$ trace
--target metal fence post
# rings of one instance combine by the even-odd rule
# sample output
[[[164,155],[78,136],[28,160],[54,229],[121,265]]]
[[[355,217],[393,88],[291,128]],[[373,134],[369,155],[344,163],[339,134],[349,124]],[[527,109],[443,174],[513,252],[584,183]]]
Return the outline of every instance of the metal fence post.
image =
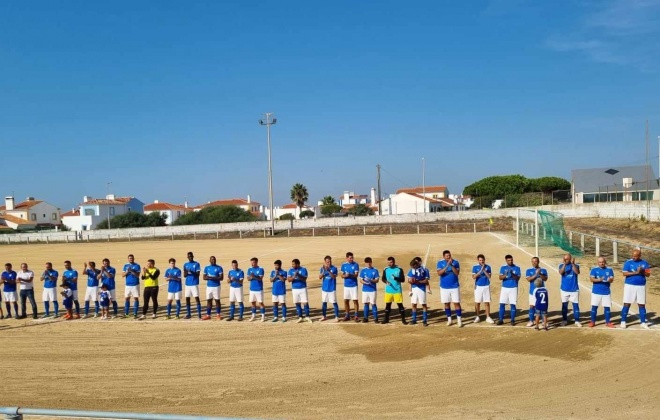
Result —
[[[618,263],[618,243],[617,241],[613,241],[612,243],[613,253],[613,263]]]

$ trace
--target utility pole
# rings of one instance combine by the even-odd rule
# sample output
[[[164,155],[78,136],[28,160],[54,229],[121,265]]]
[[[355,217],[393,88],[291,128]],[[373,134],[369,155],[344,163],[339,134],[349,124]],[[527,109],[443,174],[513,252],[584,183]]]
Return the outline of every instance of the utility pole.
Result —
[[[267,126],[267,136],[268,158],[268,179],[269,201],[269,215],[271,223],[271,236],[275,235],[274,229],[275,225],[274,221],[273,204],[272,168],[271,157],[271,142],[270,127],[277,123],[277,119],[272,117],[272,113],[264,113],[265,119],[259,120],[259,124]]]
[[[380,168],[381,168],[380,164],[376,164],[377,172],[377,192],[378,198],[377,196],[378,204],[378,212],[379,216],[382,215],[382,204],[381,185],[381,181]],[[390,210],[390,215],[391,213],[391,208]]]
[[[424,213],[426,213],[427,202],[425,194],[425,160],[426,159],[422,158],[422,189],[424,200]]]
[[[649,129],[648,118],[646,121],[646,130],[645,134],[646,146],[646,170],[645,168],[646,176],[646,197],[647,215],[646,220],[649,221],[650,219],[650,211],[649,188],[649,180],[650,176],[649,171],[649,167],[650,163],[649,162]]]
[[[108,202],[107,207],[107,219],[108,229],[110,229],[111,228],[110,223],[110,206],[109,202],[110,198],[110,186],[112,183],[112,181],[108,181],[110,182],[107,182],[107,194],[106,198]]]

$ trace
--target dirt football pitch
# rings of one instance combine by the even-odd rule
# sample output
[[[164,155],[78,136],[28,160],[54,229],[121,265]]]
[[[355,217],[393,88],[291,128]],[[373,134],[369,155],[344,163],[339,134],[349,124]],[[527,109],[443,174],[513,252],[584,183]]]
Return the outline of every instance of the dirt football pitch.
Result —
[[[159,317],[154,320],[116,319],[112,320],[12,319],[0,321],[0,343],[2,366],[0,406],[38,407],[269,418],[477,418],[481,419],[542,418],[622,418],[657,419],[660,415],[660,326],[641,331],[637,317],[630,317],[628,330],[605,328],[601,307],[596,328],[559,327],[558,273],[549,268],[551,330],[546,332],[526,328],[528,287],[522,280],[518,299],[518,324],[514,327],[472,323],[474,316],[471,270],[478,253],[484,253],[496,273],[509,252],[522,269],[530,267],[530,255],[510,245],[502,233],[454,234],[142,242],[0,246],[0,262],[28,263],[38,279],[48,260],[61,275],[66,258],[81,273],[84,261],[109,258],[119,274],[130,252],[142,266],[152,257],[163,273],[171,256],[176,258],[181,268],[191,250],[203,268],[214,254],[227,273],[234,258],[244,270],[255,255],[268,274],[275,259],[281,259],[286,269],[295,257],[310,271],[309,294],[314,323],[297,324],[289,290],[289,323],[272,323],[270,284],[266,281],[267,322],[198,321],[193,307],[193,320],[165,320],[166,286],[161,280]],[[320,321],[320,283],[316,274],[326,253],[340,266],[346,251],[352,251],[362,267],[365,256],[371,256],[380,271],[391,254],[406,271],[411,258],[428,254],[427,266],[431,269],[433,294],[428,295],[431,310],[430,327],[402,325],[397,315],[389,325]],[[464,327],[446,326],[434,264],[447,248],[462,265],[461,280]],[[500,284],[494,272],[492,283],[492,316],[496,319]],[[588,321],[590,293],[582,289],[580,301],[584,324]],[[613,301],[621,303],[622,278],[618,269],[613,289]],[[117,293],[120,315],[123,311],[124,280],[117,274]],[[657,294],[648,293],[647,305],[653,319],[660,299]],[[228,312],[228,287],[222,284],[223,316]],[[41,281],[35,281],[39,312],[43,312]],[[383,316],[383,285],[379,284],[379,310]],[[595,265],[595,257],[584,257],[583,268]],[[80,298],[84,296],[86,276],[80,275]],[[614,321],[618,326],[620,307],[614,306]],[[409,317],[411,305],[406,292],[404,301]],[[581,283],[587,286],[588,274],[584,268]],[[556,268],[556,259],[547,263]]]

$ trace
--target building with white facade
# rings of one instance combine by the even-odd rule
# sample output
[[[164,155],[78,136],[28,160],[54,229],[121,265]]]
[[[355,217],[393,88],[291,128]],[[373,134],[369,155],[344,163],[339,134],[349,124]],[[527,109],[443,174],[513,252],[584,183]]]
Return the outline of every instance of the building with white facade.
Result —
[[[188,207],[187,203],[184,203],[184,205],[179,205],[163,202],[159,202],[159,200],[156,200],[152,203],[144,206],[144,214],[147,215],[155,212],[165,216],[166,220],[165,221],[167,225],[170,225],[180,217],[186,214],[194,211],[193,209]]]
[[[73,231],[79,231],[95,229],[101,221],[110,219],[110,226],[112,229],[112,217],[131,212],[144,213],[144,203],[135,197],[120,197],[110,194],[104,198],[98,199],[85,196],[77,211],[68,212],[62,219],[63,224]]]
[[[252,201],[249,194],[246,199],[238,198],[226,199],[218,200],[199,205],[193,208],[194,211],[198,211],[202,209],[207,207],[218,206],[225,206],[230,205],[238,207],[253,214],[261,220],[265,220],[266,216],[264,213],[264,209],[259,202]]]
[[[41,200],[37,200],[33,197],[29,197],[23,202],[16,204],[13,196],[5,197],[5,205],[0,207],[0,215],[7,216],[10,221],[13,217],[30,223],[20,223],[26,230],[28,225],[33,228],[46,227],[53,228],[61,224],[60,208]],[[14,224],[18,223],[15,219]]]

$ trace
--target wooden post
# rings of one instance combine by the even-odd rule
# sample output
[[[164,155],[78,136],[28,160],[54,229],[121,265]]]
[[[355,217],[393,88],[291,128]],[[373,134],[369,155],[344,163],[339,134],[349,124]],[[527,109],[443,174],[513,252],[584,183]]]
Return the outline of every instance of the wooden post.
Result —
[[[417,234],[420,234],[420,227],[421,226],[417,225]]]
[[[448,233],[448,225],[446,222],[445,227],[445,233]]]
[[[366,236],[366,226],[363,226],[363,235]]]
[[[596,256],[600,256],[600,239],[599,237],[595,237],[595,254]]]
[[[391,236],[393,233],[392,225],[389,226],[389,232]]]
[[[612,243],[613,253],[613,263],[618,263],[618,243],[617,241],[613,241]]]
[[[341,228],[337,227],[337,236],[340,236],[340,229]]]
[[[242,231],[241,230],[237,231],[239,232],[239,239],[242,239]]]
[[[476,223],[473,223],[473,230],[475,234],[477,231],[476,227]]]
[[[315,234],[315,229],[313,226],[312,231],[312,235],[314,238]]]
[[[216,231],[216,239],[219,239],[219,231]]]
[[[584,253],[585,245],[585,239],[584,234],[581,234],[580,237],[581,237],[580,240],[581,251],[583,251]]]

